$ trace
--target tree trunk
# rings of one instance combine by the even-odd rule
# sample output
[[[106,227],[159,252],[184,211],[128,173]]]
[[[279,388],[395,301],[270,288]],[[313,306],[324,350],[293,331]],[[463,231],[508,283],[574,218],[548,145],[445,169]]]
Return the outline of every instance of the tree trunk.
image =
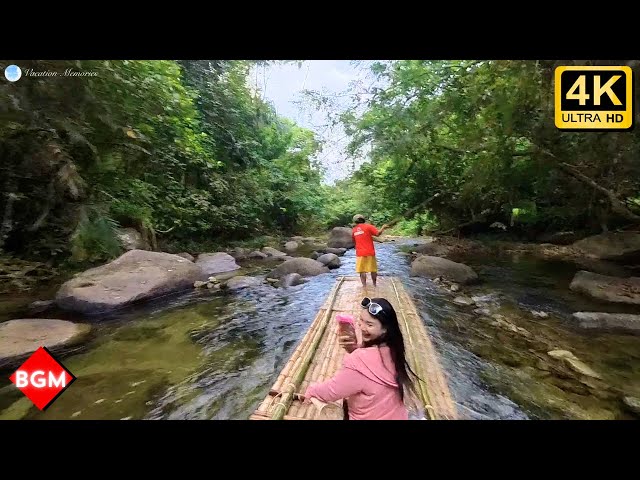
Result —
[[[610,201],[612,212],[613,212],[628,220],[632,221],[636,223],[640,223],[640,217],[627,208],[623,202],[618,199],[615,193],[601,186],[594,181],[577,170],[575,166],[562,162],[558,162],[557,164],[560,169],[571,176],[600,192]]]
[[[561,161],[552,153],[540,147],[535,147],[535,149],[551,160],[555,166],[565,173],[603,194],[608,200],[611,206],[611,211],[635,224],[640,223],[640,216],[634,213],[618,198],[614,192],[600,185],[590,178],[583,174],[573,165]]]

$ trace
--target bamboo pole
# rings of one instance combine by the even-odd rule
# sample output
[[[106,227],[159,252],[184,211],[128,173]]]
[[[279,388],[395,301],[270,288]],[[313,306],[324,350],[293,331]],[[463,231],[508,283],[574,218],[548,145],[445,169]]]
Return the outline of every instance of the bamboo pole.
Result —
[[[321,378],[321,374],[325,360],[331,353],[331,333],[327,334],[327,329],[325,333],[311,364],[311,365],[306,374],[301,389],[301,393],[305,391],[311,382],[314,382]],[[331,324],[331,320],[329,320],[329,325]]]
[[[300,361],[299,365],[294,367],[292,370],[291,380],[284,391],[281,399],[277,404],[271,418],[274,420],[282,420],[293,399],[293,395],[303,380],[306,373],[326,329],[328,322],[331,317],[333,305],[337,297],[337,294],[345,278],[341,276],[331,296],[331,301],[326,310],[323,320],[318,326],[318,330],[311,341],[310,347]]]
[[[405,322],[413,326],[410,338],[414,343],[417,348],[416,353],[423,350],[428,358],[422,361],[416,357],[418,361],[419,374],[425,378],[425,391],[429,394],[429,398],[433,400],[432,406],[433,410],[432,414],[438,419],[453,419],[457,418],[456,410],[454,406],[455,402],[452,400],[447,382],[437,357],[437,353],[429,337],[426,326],[423,323],[416,309],[414,304],[406,292],[402,288],[405,298],[404,304],[410,305],[408,313],[402,312]],[[411,323],[406,319],[409,314],[414,319]],[[400,297],[396,288],[396,296]]]
[[[317,377],[318,371],[319,373],[321,366],[321,362],[317,360],[322,356],[325,349],[326,341],[323,341],[317,352],[314,356],[306,375],[300,387],[300,392],[303,396],[306,391],[312,380]],[[314,406],[306,405],[301,403],[298,413],[299,416],[304,418],[309,408]]]
[[[441,379],[437,368],[438,364],[438,360],[433,356],[434,352],[428,337],[428,334],[415,308],[409,308],[409,312],[403,312],[404,319],[410,327],[409,335],[414,344],[417,367],[420,375],[424,380],[424,392],[426,390],[433,414],[437,420],[442,416],[444,407],[441,403],[441,398],[443,393],[442,388],[435,388]],[[428,359],[418,355],[422,351]],[[405,304],[414,305],[405,299]]]
[[[300,357],[301,353],[305,350],[311,339],[317,330],[320,322],[323,317],[321,314],[317,314],[309,329],[299,344],[294,351],[292,355],[278,377],[272,388],[273,390],[280,391],[283,383],[288,376],[290,376],[289,372],[292,371],[292,367]]]
[[[329,368],[335,358],[335,353],[337,345],[337,339],[333,328],[329,333],[325,335],[325,352],[318,374],[319,375],[313,379],[319,382],[327,381],[328,373],[332,373]],[[318,414],[317,409],[311,404],[307,413],[306,418],[317,418]],[[331,329],[331,326],[327,327]]]
[[[423,323],[413,303],[408,299],[408,295],[405,291],[404,294],[407,299],[405,303],[411,306],[408,311],[407,315],[414,319],[413,324],[418,335],[413,339],[417,340],[420,350],[425,352],[427,357],[422,360],[422,369],[426,372],[427,386],[432,395],[434,403],[433,406],[439,418],[454,419],[457,417],[455,403],[451,397],[446,379],[437,357],[437,353],[429,337],[426,326]]]
[[[422,372],[422,368],[419,368],[418,361],[416,355],[417,355],[415,342],[411,334],[410,328],[403,310],[402,308],[398,308],[402,316],[405,328],[405,331],[409,340],[412,362],[418,376],[423,377],[426,372]],[[424,381],[417,379],[418,388],[424,403],[425,401],[425,406],[432,404]],[[403,304],[397,289],[393,279],[392,278],[391,283],[396,296],[399,305]],[[429,419],[435,419],[435,415],[430,409],[426,408],[426,413]]]
[[[301,402],[299,401],[293,401],[288,411],[287,416],[294,417],[298,418],[297,417],[299,416],[299,412],[303,407]]]

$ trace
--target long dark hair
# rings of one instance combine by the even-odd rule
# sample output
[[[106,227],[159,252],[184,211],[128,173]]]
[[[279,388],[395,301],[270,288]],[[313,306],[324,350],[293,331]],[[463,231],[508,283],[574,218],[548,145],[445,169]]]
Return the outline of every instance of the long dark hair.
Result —
[[[379,304],[383,310],[376,315],[371,315],[381,322],[386,331],[383,335],[369,342],[364,342],[366,347],[377,345],[384,343],[389,346],[391,354],[396,370],[396,380],[400,387],[400,395],[404,401],[404,390],[407,389],[416,393],[415,386],[409,372],[416,380],[421,380],[418,376],[411,368],[406,360],[405,351],[405,347],[396,312],[390,302],[383,298],[373,298],[370,302]]]

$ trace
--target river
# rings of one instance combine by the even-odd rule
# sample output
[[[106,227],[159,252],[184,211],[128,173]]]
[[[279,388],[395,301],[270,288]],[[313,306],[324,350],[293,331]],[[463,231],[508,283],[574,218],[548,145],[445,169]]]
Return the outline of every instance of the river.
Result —
[[[190,291],[151,302],[114,315],[85,319],[60,311],[52,316],[77,321],[90,321],[95,326],[86,344],[58,358],[78,378],[46,412],[40,412],[8,381],[9,371],[0,375],[0,419],[247,419],[265,396],[299,340],[303,336],[338,276],[354,274],[355,254],[352,248],[341,258],[342,266],[326,274],[310,278],[305,284],[285,289],[264,284],[235,292]],[[620,400],[625,395],[640,397],[640,337],[584,332],[574,328],[570,314],[576,311],[622,311],[619,307],[593,302],[567,288],[577,267],[569,263],[544,261],[525,256],[475,257],[464,261],[479,273],[482,282],[454,294],[427,279],[411,277],[409,259],[401,250],[410,250],[417,240],[406,239],[376,244],[380,274],[399,277],[415,301],[437,349],[462,419],[632,419]],[[565,363],[548,355],[550,350],[568,350],[597,373],[599,378],[587,378],[572,371]],[[242,263],[243,273],[264,276],[273,265],[255,261]],[[452,302],[456,294],[474,298],[476,305],[464,306]],[[473,313],[478,308],[488,309],[490,316]],[[546,318],[534,315],[532,311],[546,313]]]

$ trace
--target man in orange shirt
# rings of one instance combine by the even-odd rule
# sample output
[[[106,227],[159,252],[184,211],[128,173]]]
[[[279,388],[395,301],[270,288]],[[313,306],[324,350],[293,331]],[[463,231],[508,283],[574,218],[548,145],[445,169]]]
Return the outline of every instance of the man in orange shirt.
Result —
[[[366,288],[366,274],[370,273],[374,288],[376,287],[377,275],[377,263],[374,245],[372,237],[381,235],[388,226],[384,225],[378,230],[374,225],[365,223],[365,216],[358,214],[353,217],[353,221],[356,225],[352,228],[352,237],[355,245],[356,253],[356,272],[360,274],[361,281],[364,288]]]

